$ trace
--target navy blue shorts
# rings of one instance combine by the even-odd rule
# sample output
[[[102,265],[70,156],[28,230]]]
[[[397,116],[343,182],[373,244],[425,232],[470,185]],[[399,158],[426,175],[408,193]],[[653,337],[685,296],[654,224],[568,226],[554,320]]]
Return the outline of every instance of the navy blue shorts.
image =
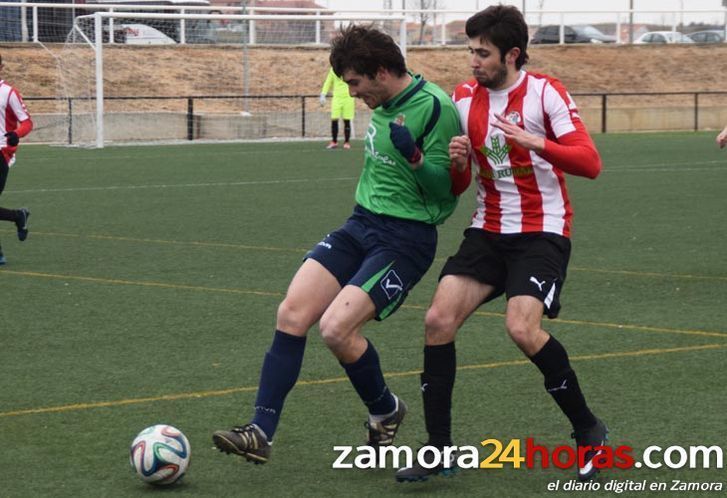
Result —
[[[353,213],[343,226],[329,234],[310,251],[305,258],[311,258],[322,264],[338,281],[341,286],[350,285],[358,286],[366,292],[375,304],[377,320],[383,320],[394,312],[404,301],[409,291],[422,277],[432,264],[436,252],[437,232],[435,225],[376,214],[360,206],[356,206]]]

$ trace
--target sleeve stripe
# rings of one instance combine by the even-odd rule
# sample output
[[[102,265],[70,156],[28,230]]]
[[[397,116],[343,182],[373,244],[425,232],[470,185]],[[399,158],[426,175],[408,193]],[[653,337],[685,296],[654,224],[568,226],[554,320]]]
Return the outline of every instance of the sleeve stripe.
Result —
[[[424,140],[429,133],[433,130],[437,123],[441,114],[441,104],[439,100],[436,96],[432,95],[433,103],[433,107],[432,114],[425,127],[421,135],[417,138],[416,143],[421,151],[423,147]]]

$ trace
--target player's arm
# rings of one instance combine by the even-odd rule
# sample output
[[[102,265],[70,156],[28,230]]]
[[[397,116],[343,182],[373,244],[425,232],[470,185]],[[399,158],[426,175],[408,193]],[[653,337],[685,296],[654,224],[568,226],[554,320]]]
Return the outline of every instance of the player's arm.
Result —
[[[328,94],[334,84],[336,76],[331,67],[328,72],[320,92],[324,96]]]
[[[424,157],[420,166],[414,169],[414,173],[419,183],[424,191],[433,198],[444,198],[451,195],[451,181],[449,169],[445,164],[444,168],[442,161],[438,161],[431,158]]]
[[[31,132],[33,128],[33,121],[29,118],[25,120],[20,122],[19,121],[17,128],[14,130],[17,134],[19,138],[25,137],[27,135]]]
[[[558,137],[557,141],[544,140],[544,149],[537,154],[566,173],[593,179],[598,176],[602,168],[601,158],[590,136],[582,123],[578,122],[576,126],[576,131]]]
[[[389,124],[392,143],[408,161],[418,183],[427,195],[433,198],[445,198],[452,195],[451,187],[452,183],[450,175],[450,160],[447,150],[448,142],[451,137],[460,133],[459,120],[453,108],[445,107],[436,118],[436,123],[424,139],[424,152],[419,148],[410,132],[406,127],[393,122]]]
[[[577,106],[560,81],[552,80],[545,86],[542,99],[544,116],[548,119],[553,139],[544,139],[543,150],[537,153],[546,160],[566,173],[589,178],[596,178],[602,169],[602,165],[600,156],[578,113]]]
[[[596,179],[602,168],[600,156],[591,138],[577,113],[577,108],[568,94],[559,82],[546,85],[543,100],[543,111],[556,138],[552,140],[542,136],[527,132],[519,126],[508,121],[501,114],[495,114],[495,118],[492,122],[493,126],[503,131],[506,138],[529,150],[533,151],[566,173]]]
[[[326,101],[326,97],[334,83],[336,77],[334,72],[332,68],[330,68],[327,74],[327,76],[322,86],[319,98],[320,104],[321,106],[325,105]]]
[[[13,112],[18,120],[18,124],[15,130],[8,130],[5,135],[7,145],[10,147],[17,147],[19,143],[19,139],[29,134],[33,128],[33,123],[21,96],[17,91],[13,90],[10,95],[8,102],[9,111]]]
[[[468,187],[471,181],[471,143],[469,139],[466,135],[453,136],[449,144],[450,171],[451,191],[453,195],[457,196],[464,192]]]

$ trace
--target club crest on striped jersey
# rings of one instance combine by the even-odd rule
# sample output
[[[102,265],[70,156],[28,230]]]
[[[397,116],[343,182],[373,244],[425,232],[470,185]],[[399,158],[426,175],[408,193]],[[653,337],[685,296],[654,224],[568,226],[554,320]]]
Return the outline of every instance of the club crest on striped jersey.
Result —
[[[519,112],[512,110],[514,111],[512,111],[506,115],[505,119],[509,122],[516,125],[519,125],[521,121],[521,116]]]
[[[507,144],[503,135],[492,135],[490,138],[490,142],[491,146],[489,147],[485,144],[482,145],[481,152],[486,155],[493,165],[503,164],[508,157],[508,154],[512,148],[511,145]],[[500,139],[502,139],[502,144],[500,143]]]

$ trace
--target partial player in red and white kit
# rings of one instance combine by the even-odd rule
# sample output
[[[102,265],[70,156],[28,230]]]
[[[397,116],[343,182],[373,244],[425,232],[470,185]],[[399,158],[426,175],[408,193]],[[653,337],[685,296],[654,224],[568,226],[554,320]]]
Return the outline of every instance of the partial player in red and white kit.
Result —
[[[15,162],[15,153],[19,145],[19,139],[27,135],[33,129],[33,124],[19,91],[0,78],[0,195],[3,191],[8,177],[9,169]],[[12,209],[0,208],[0,220],[13,222],[16,226],[19,240],[24,241],[28,235],[28,218],[30,214],[28,208]],[[0,246],[0,265],[5,265],[6,261]],[[4,67],[0,55],[0,72]]]
[[[573,214],[565,183],[565,174],[595,178],[601,170],[601,159],[578,114],[577,106],[559,80],[522,70],[527,60],[528,27],[516,7],[497,5],[473,15],[466,23],[474,79],[457,87],[453,96],[465,135],[453,138],[449,146],[453,189],[456,195],[465,190],[471,181],[471,165],[475,166],[477,186],[477,207],[458,252],[447,260],[425,322],[424,370],[421,379],[428,444],[443,449],[452,444],[450,411],[456,368],[455,339],[458,328],[480,305],[505,293],[507,300],[505,326],[512,340],[543,374],[546,388],[571,423],[579,456],[577,477],[583,481],[592,478],[597,471],[592,462],[607,438],[607,427],[589,410],[564,347],[542,328],[542,315],[555,319],[560,309],[559,295],[565,279],[570,252],[570,234]],[[450,474],[447,462],[429,469],[419,464],[397,471],[398,481],[418,481],[434,474]],[[488,399],[485,409],[497,404]]]
[[[515,73],[515,82],[502,89],[490,89],[473,81],[457,86],[454,97],[466,135],[459,140],[466,146],[470,144],[471,158],[478,171],[477,207],[471,226],[495,233],[509,233],[549,232],[568,237],[571,229],[572,211],[565,184],[564,173],[594,178],[600,173],[601,165],[599,155],[579,116],[574,102],[564,87],[557,79],[520,70]]]
[[[716,142],[717,144],[720,148],[724,148],[727,143],[727,125],[718,135],[716,138]]]

